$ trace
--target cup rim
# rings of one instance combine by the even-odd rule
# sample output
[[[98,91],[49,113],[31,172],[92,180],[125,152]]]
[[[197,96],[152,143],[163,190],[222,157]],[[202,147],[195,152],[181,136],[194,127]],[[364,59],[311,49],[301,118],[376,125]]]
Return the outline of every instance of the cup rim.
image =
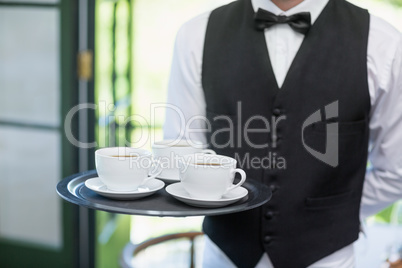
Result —
[[[182,140],[176,139],[162,139],[164,140],[159,140],[154,142],[152,145],[152,149],[157,149],[176,148],[188,148],[205,149],[206,147],[206,145],[205,144],[201,142],[196,140],[196,141],[181,139]],[[182,144],[186,146],[178,147],[173,146],[178,144]],[[197,146],[192,146],[195,145]]]
[[[222,155],[216,155],[201,153],[194,153],[196,154],[191,154],[183,155],[178,161],[183,164],[185,165],[194,166],[200,166],[196,163],[192,161],[190,163],[189,161],[185,161],[185,159],[197,157],[195,156],[205,156],[209,158],[224,159],[226,159],[230,161],[231,162],[226,162],[224,163],[218,162],[220,165],[220,167],[232,167],[234,164],[236,167],[237,163],[237,160],[231,157]],[[207,166],[208,165],[204,166],[207,167]]]
[[[95,151],[95,155],[98,156],[106,158],[117,159],[121,157],[115,157],[110,155],[104,154],[104,151],[116,149],[118,150],[120,149],[124,150],[129,149],[133,151],[133,152],[138,151],[139,154],[137,158],[150,157],[152,156],[152,153],[147,150],[138,148],[128,147],[106,147],[98,149]]]

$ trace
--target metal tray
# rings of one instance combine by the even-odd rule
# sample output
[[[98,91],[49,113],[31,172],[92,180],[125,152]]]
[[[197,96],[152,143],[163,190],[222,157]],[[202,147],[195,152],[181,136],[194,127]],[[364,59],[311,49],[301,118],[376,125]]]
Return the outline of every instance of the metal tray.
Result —
[[[124,201],[114,200],[103,197],[88,189],[85,185],[86,180],[97,176],[96,170],[92,170],[67,177],[57,184],[57,191],[60,196],[67,201],[83,207],[115,213],[135,215],[158,216],[187,217],[185,216],[206,216],[219,215],[239,212],[249,210],[261,206],[270,200],[272,195],[271,190],[266,186],[249,178],[242,186],[249,191],[248,196],[228,206],[216,208],[199,208],[188,205],[177,200],[168,194],[164,188],[150,196],[141,199],[129,201]]]

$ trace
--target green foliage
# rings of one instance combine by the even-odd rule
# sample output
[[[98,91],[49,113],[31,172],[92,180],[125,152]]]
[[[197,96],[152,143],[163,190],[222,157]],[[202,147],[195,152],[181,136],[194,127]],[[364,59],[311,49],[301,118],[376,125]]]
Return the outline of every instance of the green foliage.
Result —
[[[385,0],[388,2],[396,6],[401,7],[402,7],[402,0]]]
[[[97,211],[96,216],[96,237],[97,241],[96,246],[96,268],[119,268],[119,259],[123,249],[125,245],[129,242],[130,236],[130,231],[131,217],[127,215],[121,215],[119,214],[113,215],[107,212]]]
[[[375,220],[380,223],[390,223],[393,211],[396,207],[397,206],[393,205],[385,209],[376,215],[375,216]]]

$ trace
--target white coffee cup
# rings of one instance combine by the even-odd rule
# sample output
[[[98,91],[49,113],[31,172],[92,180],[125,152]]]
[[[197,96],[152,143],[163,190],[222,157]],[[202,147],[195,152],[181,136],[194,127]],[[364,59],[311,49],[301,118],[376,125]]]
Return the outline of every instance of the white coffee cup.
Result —
[[[139,186],[144,184],[148,180],[154,178],[160,174],[161,170],[156,170],[153,160],[151,152],[146,150],[126,147],[109,147],[96,150],[95,155],[96,170],[101,181],[111,190],[124,192],[136,190]],[[154,174],[150,174],[151,169]]]
[[[206,146],[200,142],[196,141],[176,140],[164,140],[155,142],[152,146],[152,150],[154,157],[158,162],[162,169],[162,173],[158,177],[170,179],[175,179],[179,180],[178,159],[183,156],[186,155],[198,153],[216,154],[213,150],[205,149]]]
[[[241,169],[236,168],[237,162],[236,160],[230,157],[219,155],[198,154],[188,155],[179,160],[180,178],[182,186],[192,198],[207,200],[218,200],[226,193],[242,185],[246,179],[246,173]],[[232,184],[235,177],[235,173],[239,173],[241,176],[240,182],[235,185]]]

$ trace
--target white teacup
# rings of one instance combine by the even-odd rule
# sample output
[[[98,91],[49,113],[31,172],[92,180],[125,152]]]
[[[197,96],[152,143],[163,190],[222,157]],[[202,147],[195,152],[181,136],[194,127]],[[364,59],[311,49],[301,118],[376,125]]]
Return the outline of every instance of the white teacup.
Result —
[[[162,169],[162,173],[158,177],[170,179],[175,179],[179,180],[178,159],[183,156],[186,155],[198,153],[217,154],[212,150],[208,149],[204,149],[206,146],[200,142],[192,141],[191,142],[184,140],[179,141],[175,140],[165,140],[156,142],[152,146],[152,150],[154,157],[158,162]]]
[[[150,174],[150,171],[155,168],[151,152],[145,150],[126,147],[110,147],[100,149],[95,152],[95,160],[97,173],[100,179],[110,190],[126,192],[135,190],[149,179],[154,178],[162,171],[160,170],[157,172],[153,170],[154,174]]]
[[[180,176],[181,183],[190,196],[194,198],[206,200],[218,200],[226,193],[242,185],[246,179],[246,175],[244,171],[236,168],[237,162],[236,160],[230,157],[219,155],[197,154],[183,156],[183,158],[179,160]],[[240,182],[235,185],[232,184],[235,177],[235,173],[240,173],[241,177]]]

